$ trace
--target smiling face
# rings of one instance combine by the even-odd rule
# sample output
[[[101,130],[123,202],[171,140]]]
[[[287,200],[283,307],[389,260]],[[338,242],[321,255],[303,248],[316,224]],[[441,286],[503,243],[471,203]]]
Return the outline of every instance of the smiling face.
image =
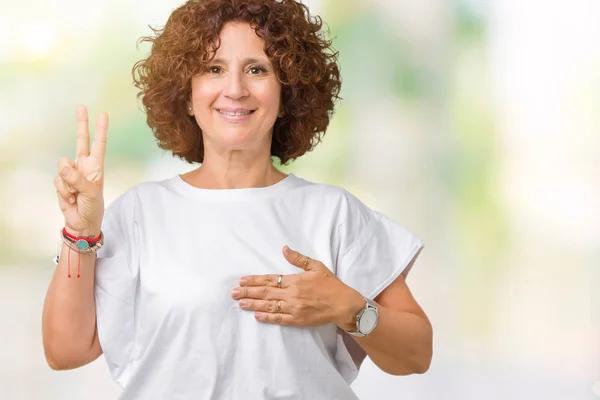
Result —
[[[256,149],[262,146],[270,146],[273,127],[280,109],[281,93],[281,86],[276,76],[271,63],[264,51],[264,42],[247,23],[237,22],[229,22],[224,25],[219,35],[221,44],[206,71],[192,78],[191,106],[197,122],[202,130],[205,150],[212,149],[219,152],[252,148]]]

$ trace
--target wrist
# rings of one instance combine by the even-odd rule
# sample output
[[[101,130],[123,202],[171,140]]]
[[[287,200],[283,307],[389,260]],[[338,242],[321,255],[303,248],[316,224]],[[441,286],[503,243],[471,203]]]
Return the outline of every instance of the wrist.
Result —
[[[67,233],[73,236],[79,237],[92,238],[96,238],[100,235],[101,229],[92,227],[85,229],[78,230],[65,226],[65,229]]]
[[[339,309],[335,323],[342,330],[351,332],[356,330],[356,323],[358,314],[365,309],[366,303],[365,297],[361,293],[350,287],[348,287],[348,294],[342,297],[342,303]]]

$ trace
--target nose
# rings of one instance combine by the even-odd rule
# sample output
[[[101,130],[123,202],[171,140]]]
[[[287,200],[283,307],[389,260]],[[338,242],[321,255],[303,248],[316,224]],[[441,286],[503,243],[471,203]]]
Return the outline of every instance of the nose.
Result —
[[[224,95],[234,100],[238,100],[247,97],[249,93],[246,84],[244,77],[239,73],[229,73],[225,83],[225,87],[223,91]]]

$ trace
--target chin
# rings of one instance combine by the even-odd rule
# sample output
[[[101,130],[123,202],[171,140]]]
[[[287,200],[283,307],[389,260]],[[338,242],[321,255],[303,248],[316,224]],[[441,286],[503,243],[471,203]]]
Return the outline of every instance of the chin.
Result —
[[[220,143],[221,147],[232,150],[239,150],[248,148],[253,147],[258,142],[258,138],[254,136],[249,132],[245,131],[246,132],[228,132],[223,134],[219,136],[218,141]]]

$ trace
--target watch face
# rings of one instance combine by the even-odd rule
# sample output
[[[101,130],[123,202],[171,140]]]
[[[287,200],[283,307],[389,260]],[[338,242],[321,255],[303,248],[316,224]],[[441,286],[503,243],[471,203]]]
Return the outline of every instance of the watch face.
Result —
[[[374,309],[368,308],[370,309],[365,310],[362,315],[359,322],[359,326],[360,330],[363,334],[367,334],[371,332],[375,327],[377,323],[377,317],[378,319],[377,311]]]

